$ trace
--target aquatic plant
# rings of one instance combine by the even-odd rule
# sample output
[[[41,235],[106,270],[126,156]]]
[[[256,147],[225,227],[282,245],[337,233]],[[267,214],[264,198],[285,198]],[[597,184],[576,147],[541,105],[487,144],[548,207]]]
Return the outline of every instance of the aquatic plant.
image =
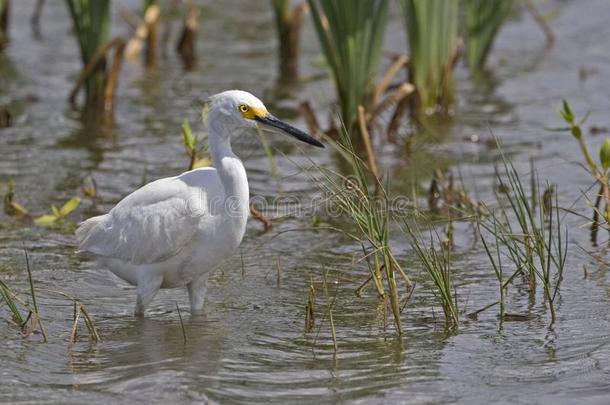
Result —
[[[380,298],[389,301],[393,316],[396,330],[399,335],[403,334],[398,286],[396,280],[396,274],[402,277],[407,288],[411,288],[411,281],[395,258],[389,243],[389,234],[391,210],[388,194],[381,181],[357,154],[346,127],[340,133],[339,143],[331,143],[345,161],[350,174],[346,176],[328,168],[317,166],[321,177],[314,179],[336,209],[350,219],[356,228],[358,232],[346,234],[363,246],[364,256],[362,260],[366,260],[371,275],[356,292],[361,292],[366,284],[372,281]]]
[[[439,107],[446,108],[452,102],[454,89],[453,76],[453,67],[457,59],[459,44],[457,35],[458,19],[458,0],[401,0],[409,46],[410,56],[409,70],[410,82],[415,85],[417,100],[414,111],[419,112],[434,111]]]
[[[30,289],[31,305],[25,302],[16,292],[9,288],[7,284],[0,279],[0,294],[8,308],[12,316],[12,320],[19,326],[24,337],[28,336],[39,329],[45,343],[48,339],[41,317],[36,297],[35,289],[27,251],[24,250],[26,268],[28,275],[28,281]],[[24,316],[19,308],[20,306],[28,312],[28,316]]]
[[[204,142],[193,134],[188,121],[184,120],[182,124],[182,144],[184,145],[186,154],[189,158],[189,164],[187,170],[191,170],[200,167],[210,166],[211,160],[207,153],[207,148]]]
[[[387,0],[372,0],[362,1],[342,0],[329,1],[319,0],[308,0],[316,32],[326,61],[330,69],[335,85],[339,103],[342,121],[351,134],[356,128],[355,123],[358,105],[363,105],[366,111],[371,111],[371,105],[375,89],[373,85],[379,64],[383,36],[387,22],[387,12],[388,4]]]
[[[279,71],[279,81],[282,83],[290,83],[296,81],[298,77],[298,61],[299,49],[300,29],[305,12],[307,8],[307,3],[303,2],[292,7],[292,0],[271,0],[271,4],[274,12],[275,22],[278,41],[278,56],[280,64]]]
[[[70,343],[75,343],[77,339],[78,329],[78,323],[82,314],[84,321],[85,325],[88,331],[88,336],[92,341],[97,342],[101,341],[101,339],[93,321],[92,317],[91,317],[83,304],[74,299],[73,300],[74,310],[73,325],[71,330],[70,339]]]
[[[431,246],[428,248],[413,229],[407,223],[407,228],[412,240],[411,245],[422,264],[424,269],[433,283],[435,288],[433,291],[439,300],[444,314],[446,328],[451,330],[457,328],[459,323],[457,300],[452,279],[451,258],[450,247],[441,243],[438,249],[434,247],[433,239],[431,237]],[[441,242],[439,238],[437,234],[437,239]]]
[[[115,91],[118,84],[118,75],[122,61],[126,41],[118,37],[108,42],[108,36],[110,28],[110,0],[65,0],[71,15],[75,33],[79,46],[84,68],[69,96],[70,102],[74,104],[79,90],[84,86],[85,92],[85,109],[94,113],[101,111],[112,113]],[[107,67],[107,54],[112,48],[116,51],[111,65]]]
[[[35,221],[36,225],[46,226],[50,226],[58,223],[64,219],[78,207],[80,203],[80,197],[74,197],[66,202],[62,207],[58,209],[55,205],[51,205],[51,213],[40,216]]]
[[[568,102],[564,100],[559,114],[568,125],[568,127],[562,128],[556,130],[570,132],[579,144],[581,152],[586,163],[586,167],[593,178],[598,185],[599,191],[597,192],[593,206],[593,213],[591,225],[591,240],[596,244],[597,238],[597,233],[600,226],[608,226],[610,222],[610,139],[606,138],[599,149],[600,167],[596,162],[591,153],[585,141],[581,126],[589,116],[587,115],[579,121],[575,116]],[[604,203],[604,210],[601,209],[602,200]]]
[[[5,194],[3,199],[4,205],[4,210],[7,215],[12,216],[16,216],[18,217],[27,215],[28,213],[27,209],[22,205],[15,201],[15,193],[14,189],[15,185],[13,180],[11,178],[7,184],[7,190]]]
[[[500,28],[509,15],[512,9],[514,0],[464,0],[463,4],[464,6],[466,37],[466,54],[469,67],[474,72],[480,71],[483,67],[496,36]]]
[[[554,193],[555,201],[547,194],[546,198],[538,192],[539,186],[532,190],[533,196],[527,196],[520,175],[502,152],[504,172],[495,174],[502,194],[498,196],[498,207],[493,209],[487,206],[488,216],[479,218],[479,225],[492,235],[496,242],[496,247],[505,251],[517,272],[525,275],[529,282],[531,295],[536,295],[536,280],[540,281],[545,299],[551,314],[551,326],[556,322],[555,302],[563,277],[563,273],[567,256],[567,228],[563,228],[556,192]],[[501,290],[506,287],[499,261],[492,261],[492,265],[501,284]],[[485,248],[491,261],[490,248]],[[532,201],[536,201],[537,211]],[[502,293],[499,300],[503,300]]]

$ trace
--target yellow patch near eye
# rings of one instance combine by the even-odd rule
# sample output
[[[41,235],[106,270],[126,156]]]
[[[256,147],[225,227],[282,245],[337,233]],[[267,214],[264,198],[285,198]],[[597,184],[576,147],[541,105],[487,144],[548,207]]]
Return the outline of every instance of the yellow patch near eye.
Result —
[[[256,117],[264,117],[268,115],[268,111],[263,107],[262,108],[256,107],[251,107],[247,105],[243,104],[239,105],[239,110],[244,118],[249,119],[253,119]]]

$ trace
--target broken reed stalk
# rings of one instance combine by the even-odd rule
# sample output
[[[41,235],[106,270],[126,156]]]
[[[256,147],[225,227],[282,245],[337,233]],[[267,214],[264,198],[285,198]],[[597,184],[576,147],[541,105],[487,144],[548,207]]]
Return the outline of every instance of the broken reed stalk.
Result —
[[[298,81],[298,64],[300,31],[303,18],[308,8],[307,3],[303,2],[291,8],[291,0],[271,0],[272,6],[274,12],[277,36],[279,45],[278,48],[278,56],[280,64],[279,71],[279,82],[286,84]]]
[[[98,333],[92,318],[91,318],[84,305],[75,300],[74,301],[74,311],[73,324],[70,336],[70,343],[72,344],[76,342],[77,336],[78,326],[78,322],[82,314],[84,321],[86,327],[88,331],[88,338],[94,342],[102,341]]]
[[[77,95],[83,86],[97,74],[100,65],[104,65],[104,80],[102,104],[105,111],[112,111],[107,109],[113,107],[113,100],[108,98],[113,98],[118,84],[118,75],[122,61],[125,46],[125,42],[121,37],[117,37],[98,48],[82,71],[77,81],[71,91],[69,97],[69,103],[75,104]],[[115,55],[110,74],[106,74],[105,63],[107,54],[111,49],[115,49]],[[88,85],[84,88],[88,89]]]
[[[91,64],[99,49],[106,43],[110,29],[110,0],[66,0],[74,28],[75,35],[79,44],[82,63],[84,67],[91,65],[86,76],[85,88],[86,98],[85,107],[93,111],[104,108],[105,83],[107,75],[105,57],[98,57],[95,63]]]
[[[150,68],[155,66],[157,61],[158,35],[161,9],[156,3],[156,1],[147,1],[148,4],[145,6],[144,17],[144,21],[147,30],[146,43],[146,66]]]
[[[300,104],[299,109],[300,115],[305,119],[306,125],[310,134],[318,134],[321,132],[321,128],[318,122],[317,118],[313,109],[308,101],[304,101]]]
[[[259,221],[263,224],[264,228],[264,232],[268,232],[269,231],[273,228],[273,224],[271,220],[266,217],[251,203],[249,206],[250,212],[254,219],[258,220]]]
[[[329,309],[329,321],[331,330],[331,334],[333,343],[334,353],[336,354],[338,351],[338,347],[336,333],[332,309]]]
[[[360,105],[358,108],[358,122],[363,142],[365,147],[368,163],[369,169],[375,178],[379,179],[379,172],[377,164],[375,158],[375,154],[373,150],[369,133],[367,127],[364,107]]]
[[[184,21],[184,27],[176,49],[182,60],[185,71],[192,70],[196,64],[197,59],[196,50],[196,41],[199,24],[199,20],[200,10],[198,6],[191,1],[188,4],[188,9]]]

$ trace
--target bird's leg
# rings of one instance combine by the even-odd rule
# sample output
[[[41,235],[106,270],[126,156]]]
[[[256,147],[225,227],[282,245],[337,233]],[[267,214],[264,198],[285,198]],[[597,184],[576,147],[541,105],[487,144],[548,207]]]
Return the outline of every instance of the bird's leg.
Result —
[[[147,277],[143,279],[138,281],[137,288],[137,298],[135,310],[135,316],[143,317],[146,308],[150,303],[156,294],[159,290],[163,280],[163,275],[156,275],[151,277]]]
[[[191,310],[191,314],[195,314],[200,312],[202,310],[207,289],[207,282],[208,274],[205,274],[187,284],[187,287],[189,295]]]

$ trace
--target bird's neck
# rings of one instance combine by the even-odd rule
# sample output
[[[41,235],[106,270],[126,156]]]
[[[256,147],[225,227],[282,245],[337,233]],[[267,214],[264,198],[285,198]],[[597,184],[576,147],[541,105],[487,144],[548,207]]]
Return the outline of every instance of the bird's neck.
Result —
[[[246,172],[242,162],[233,152],[231,146],[229,137],[221,136],[216,135],[215,128],[210,124],[209,138],[210,150],[213,164],[218,173],[224,188],[226,199],[235,198],[236,202],[249,201],[249,190]]]

